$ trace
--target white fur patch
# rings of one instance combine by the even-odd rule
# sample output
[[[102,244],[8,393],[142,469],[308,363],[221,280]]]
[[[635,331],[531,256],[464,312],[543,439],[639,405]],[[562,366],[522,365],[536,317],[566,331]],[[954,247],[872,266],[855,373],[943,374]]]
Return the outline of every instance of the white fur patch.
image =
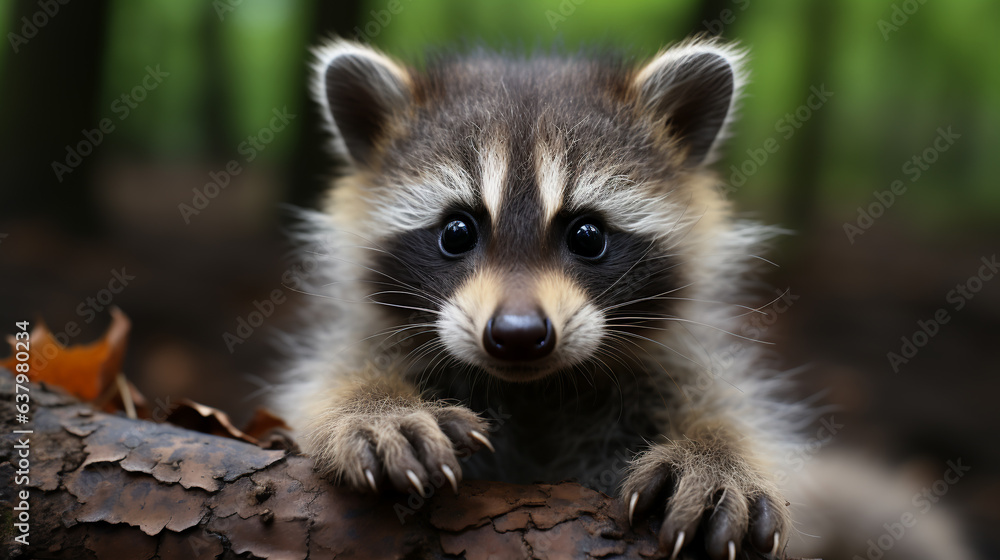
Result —
[[[437,323],[439,335],[449,352],[458,359],[466,363],[480,365],[488,358],[482,343],[483,332],[487,323],[503,296],[501,291],[503,284],[502,277],[490,269],[486,269],[475,274],[462,285],[442,308]]]
[[[561,208],[562,204],[566,180],[565,152],[557,147],[539,144],[536,148],[535,158],[536,176],[543,209],[543,224],[549,224]]]
[[[491,217],[495,220],[499,217],[502,203],[507,174],[508,163],[507,150],[502,140],[496,138],[492,143],[479,150],[482,181],[482,195],[484,203]]]
[[[443,217],[443,213],[447,208],[457,206],[474,207],[477,201],[477,193],[472,176],[458,163],[442,163],[427,168],[409,184],[391,184],[370,188],[367,196],[373,211],[368,220],[370,225],[368,229],[389,235],[437,225]]]

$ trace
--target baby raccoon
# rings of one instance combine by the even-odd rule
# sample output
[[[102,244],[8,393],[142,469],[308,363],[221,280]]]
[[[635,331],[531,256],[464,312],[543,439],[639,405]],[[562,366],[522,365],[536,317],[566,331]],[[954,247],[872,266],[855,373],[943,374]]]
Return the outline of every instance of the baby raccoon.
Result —
[[[673,558],[686,548],[701,548],[713,559],[733,560],[742,550],[780,556],[792,529],[786,499],[776,484],[776,460],[797,442],[791,430],[803,412],[773,396],[784,380],[761,364],[759,345],[737,334],[754,309],[737,304],[758,245],[775,230],[735,219],[709,166],[731,123],[745,78],[743,51],[712,40],[688,40],[639,65],[612,54],[518,57],[482,52],[434,57],[418,72],[366,46],[338,40],[319,48],[314,91],[331,132],[333,150],[350,165],[308,227],[326,268],[315,290],[325,305],[281,407],[316,466],[338,482],[360,490],[427,491],[433,478],[455,487],[463,477],[526,482],[573,480],[620,496],[630,521],[656,517],[661,548]]]

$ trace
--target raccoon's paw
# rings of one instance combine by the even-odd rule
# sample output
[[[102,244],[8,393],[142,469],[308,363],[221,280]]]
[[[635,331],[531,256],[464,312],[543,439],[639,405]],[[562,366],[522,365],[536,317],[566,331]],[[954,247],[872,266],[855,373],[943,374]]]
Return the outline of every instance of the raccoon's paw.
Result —
[[[335,414],[325,425],[316,427],[310,435],[306,451],[313,456],[316,467],[336,481],[358,490],[380,491],[387,479],[399,492],[414,490],[426,498],[432,489],[447,482],[456,493],[463,472],[457,458],[485,448],[492,450],[492,445],[487,438],[488,428],[487,422],[465,407],[420,402],[401,407],[374,407],[364,411],[352,410]]]
[[[716,441],[705,443],[684,440],[654,446],[636,458],[623,485],[622,494],[630,523],[647,516],[662,519],[658,532],[660,549],[673,560],[686,548],[702,547],[712,560],[734,560],[742,550],[751,558],[781,558],[790,525],[786,504],[769,481],[758,473],[737,453]]]

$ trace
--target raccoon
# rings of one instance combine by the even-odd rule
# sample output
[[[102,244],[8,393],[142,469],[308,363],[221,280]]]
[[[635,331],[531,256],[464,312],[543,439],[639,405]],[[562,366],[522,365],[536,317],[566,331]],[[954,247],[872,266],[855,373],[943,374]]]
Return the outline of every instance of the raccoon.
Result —
[[[317,212],[306,217],[305,240],[322,259],[322,280],[315,282],[315,317],[278,404],[318,469],[337,482],[362,491],[426,491],[437,478],[456,490],[463,477],[525,483],[571,479],[620,497],[629,520],[660,519],[658,537],[665,555],[698,548],[714,559],[732,560],[743,551],[781,558],[793,529],[788,500],[778,482],[779,460],[800,442],[796,430],[810,412],[780,396],[789,381],[769,364],[760,345],[741,328],[758,309],[744,304],[761,247],[779,231],[736,218],[711,166],[732,124],[746,79],[744,50],[718,41],[692,38],[639,63],[615,53],[508,55],[481,50],[432,56],[419,72],[368,46],[336,39],[316,50],[313,91],[330,132],[333,153],[348,164]]]

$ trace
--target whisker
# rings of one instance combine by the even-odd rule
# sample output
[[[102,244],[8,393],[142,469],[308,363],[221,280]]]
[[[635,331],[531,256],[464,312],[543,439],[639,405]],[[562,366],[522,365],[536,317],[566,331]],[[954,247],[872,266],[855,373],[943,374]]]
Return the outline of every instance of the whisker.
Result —
[[[780,265],[779,265],[772,261],[761,256],[752,254],[748,254],[747,256],[760,260],[766,263],[775,267],[776,268],[781,268]]]
[[[422,290],[398,279],[387,273],[362,264],[338,257],[328,256],[328,258],[358,267],[383,276],[395,282],[400,286],[417,291],[422,291]]]
[[[767,314],[759,309],[766,307],[775,301],[778,301],[776,299],[758,308],[754,308],[747,306],[730,302],[725,302],[716,300],[712,300],[674,296],[663,296],[662,299],[684,301],[690,301],[698,303],[705,303],[716,304],[726,306],[731,306],[747,310],[749,312],[755,312],[765,316]],[[731,318],[736,318],[747,315],[746,313],[734,316]]]
[[[384,247],[374,240],[367,237],[357,232],[338,228],[330,228],[330,231],[335,232],[343,233],[357,237],[370,245],[356,245],[351,247],[369,250],[383,253],[390,256],[399,262],[414,274],[426,281],[427,279],[420,270],[414,267],[398,256]]]
[[[652,362],[657,365],[660,369],[674,385],[677,389],[679,393],[686,395],[672,375],[665,368],[660,361],[655,359],[648,351],[636,342],[615,334],[615,330],[608,333],[610,338],[633,345],[638,348],[649,357]],[[658,383],[652,383],[664,407],[663,409],[669,415],[670,408],[667,403],[667,399],[660,390]],[[640,368],[645,372],[648,377],[652,378],[652,374],[645,368]],[[634,351],[629,351],[639,360],[638,356],[635,356]]]
[[[689,287],[695,283],[693,282],[687,284],[661,293],[656,295],[636,299],[612,305],[607,306],[601,309],[600,312],[605,313],[609,311],[629,305],[662,298],[663,296]]]
[[[433,303],[441,303],[441,302],[425,295],[417,293],[400,290],[384,290],[386,291],[375,292],[367,295],[366,298],[371,298],[375,296],[382,295],[392,294],[405,295],[411,296],[418,297],[429,300]]]
[[[670,321],[688,323],[712,329],[734,337],[756,343],[768,345],[773,345],[773,342],[765,341],[744,336],[733,333],[725,329],[709,324],[679,317],[665,317],[646,318],[638,317],[626,317],[611,319],[607,320],[610,322],[614,320],[636,319],[650,321]],[[646,325],[624,325],[638,328],[663,331],[668,329],[661,327],[654,327]]]
[[[641,256],[624,272],[609,286],[593,299],[598,300],[606,293],[610,290],[629,274],[643,259],[652,249],[655,245],[655,241],[651,241]]]
[[[706,366],[687,356],[673,348],[663,343],[631,332],[611,329],[613,330],[610,331],[641,339],[662,347],[667,350],[690,362],[701,369],[705,372],[714,377],[718,377],[734,388],[742,392],[742,390],[727,380],[715,374]]]
[[[359,340],[358,342],[362,342],[378,336],[384,336],[387,338],[400,333],[406,330],[422,327],[434,327],[433,323],[426,322],[424,323],[413,323],[398,325],[385,329],[369,336]]]

